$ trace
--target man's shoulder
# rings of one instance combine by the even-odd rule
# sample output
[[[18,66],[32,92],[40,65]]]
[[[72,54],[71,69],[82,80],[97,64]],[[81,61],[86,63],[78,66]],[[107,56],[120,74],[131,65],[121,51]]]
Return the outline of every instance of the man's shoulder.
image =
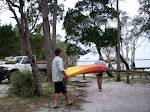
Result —
[[[58,56],[57,55],[54,59],[54,60],[58,60],[58,61],[62,60],[62,58]]]

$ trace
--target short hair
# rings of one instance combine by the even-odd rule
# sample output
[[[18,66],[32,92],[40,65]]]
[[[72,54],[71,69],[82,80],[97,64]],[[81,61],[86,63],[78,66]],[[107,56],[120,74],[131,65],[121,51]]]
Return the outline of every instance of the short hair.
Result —
[[[61,49],[59,48],[58,47],[55,51],[55,55],[57,56],[61,53]]]
[[[100,55],[99,60],[103,60],[103,57],[101,56]]]

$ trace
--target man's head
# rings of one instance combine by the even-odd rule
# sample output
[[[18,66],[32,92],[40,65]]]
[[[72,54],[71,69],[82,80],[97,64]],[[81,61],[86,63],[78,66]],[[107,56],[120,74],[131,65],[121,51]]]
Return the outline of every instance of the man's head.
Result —
[[[55,55],[58,56],[62,55],[61,54],[61,49],[59,48],[58,47],[55,51]]]
[[[101,56],[100,55],[99,60],[103,60],[103,57]]]

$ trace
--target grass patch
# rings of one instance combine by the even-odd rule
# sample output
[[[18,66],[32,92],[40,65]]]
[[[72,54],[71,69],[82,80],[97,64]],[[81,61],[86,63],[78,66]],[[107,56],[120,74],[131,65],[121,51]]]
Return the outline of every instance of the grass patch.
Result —
[[[16,95],[22,97],[31,97],[35,95],[35,87],[33,78],[31,73],[27,72],[28,73],[14,72],[15,73],[11,74],[10,84],[9,93],[11,95]]]
[[[134,85],[132,84],[136,83],[149,84],[150,82],[150,81],[149,77],[147,81],[145,78],[145,74],[134,73],[134,78],[132,79],[133,74],[129,74],[129,84]],[[111,78],[108,78],[106,75],[104,79],[109,79],[106,81],[112,81],[116,82],[117,80],[117,73],[115,72],[113,72],[113,76],[115,77]],[[122,81],[125,83],[127,83],[127,74],[125,73],[120,73],[121,82]],[[142,78],[140,78],[140,75],[142,75]],[[148,78],[148,75],[147,76]]]
[[[10,95],[7,97],[0,98],[0,111],[5,112],[25,112],[30,111],[34,112],[40,110],[41,108],[45,108],[50,111],[53,109],[49,106],[53,106],[54,100],[54,83],[52,82],[48,82],[46,83],[42,83],[43,90],[44,92],[44,96],[40,97],[36,96],[28,97],[30,98],[19,97],[14,95]],[[63,94],[60,94],[58,102],[64,110],[65,109],[70,109],[69,111],[73,110],[73,109],[77,110],[81,110],[80,105],[81,107],[82,102],[84,102],[84,100],[80,98],[85,95],[85,90],[83,89],[79,89],[78,85],[87,85],[84,83],[79,82],[73,81],[75,82],[69,81],[68,80],[68,85],[67,83],[69,96],[72,100],[73,98],[75,102],[72,106],[67,107],[65,98]]]

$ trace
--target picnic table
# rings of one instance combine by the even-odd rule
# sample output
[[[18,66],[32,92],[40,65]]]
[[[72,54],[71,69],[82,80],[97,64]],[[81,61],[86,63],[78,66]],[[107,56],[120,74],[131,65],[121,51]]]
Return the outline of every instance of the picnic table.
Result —
[[[145,71],[146,69],[150,69],[150,67],[138,67],[134,68],[131,69],[135,70],[140,70]],[[147,79],[147,74],[145,74],[145,78]],[[134,73],[132,77],[133,78],[134,77]],[[140,77],[142,76],[141,74]]]

